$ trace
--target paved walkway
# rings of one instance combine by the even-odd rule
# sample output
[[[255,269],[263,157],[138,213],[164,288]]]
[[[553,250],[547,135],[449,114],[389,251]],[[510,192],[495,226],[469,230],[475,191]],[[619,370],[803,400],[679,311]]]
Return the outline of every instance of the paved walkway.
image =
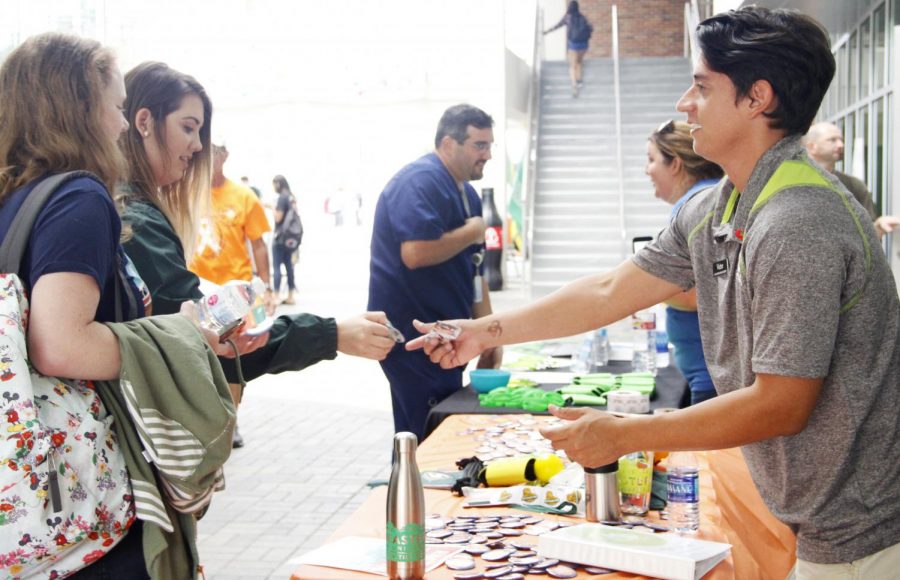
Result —
[[[259,378],[248,386],[239,414],[239,426],[247,446],[234,452],[226,465],[226,490],[215,497],[210,510],[199,525],[199,550],[208,580],[267,579],[287,580],[297,565],[293,560],[321,544],[355,510],[368,494],[367,481],[389,477],[392,424],[388,386],[376,362],[340,355],[336,360],[322,362],[303,371]],[[290,309],[343,319],[364,311],[367,295],[369,230],[351,226],[342,228],[316,227],[315,219],[304,218],[307,231],[298,268],[299,303]],[[521,291],[511,290],[494,295],[494,308],[501,311],[525,301]]]

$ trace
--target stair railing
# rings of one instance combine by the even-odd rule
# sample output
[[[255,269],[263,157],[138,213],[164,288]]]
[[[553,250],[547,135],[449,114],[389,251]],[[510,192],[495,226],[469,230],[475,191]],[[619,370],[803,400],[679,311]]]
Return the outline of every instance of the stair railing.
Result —
[[[539,131],[540,127],[541,71],[543,55],[543,29],[541,3],[535,2],[536,8],[532,72],[528,109],[529,124],[527,134],[528,147],[526,156],[523,189],[526,205],[523,217],[523,229],[524,267],[525,287],[530,289],[532,279],[534,219],[537,175],[537,158]]]
[[[622,136],[622,120],[619,59],[619,46],[617,6],[614,2],[611,7],[612,45],[612,53],[614,80],[615,126],[617,168],[619,199],[619,216],[621,244],[621,259],[625,259],[628,254],[628,246],[626,236],[625,201],[625,185],[624,156]]]

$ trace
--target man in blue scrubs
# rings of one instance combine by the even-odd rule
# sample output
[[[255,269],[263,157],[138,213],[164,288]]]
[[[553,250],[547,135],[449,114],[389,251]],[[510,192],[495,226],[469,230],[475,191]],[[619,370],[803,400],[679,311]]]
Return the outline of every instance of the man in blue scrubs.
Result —
[[[485,165],[491,158],[493,119],[482,110],[464,104],[451,107],[442,115],[435,137],[435,150],[404,167],[390,180],[377,202],[371,247],[369,309],[384,312],[396,328],[409,337],[418,335],[412,324],[414,319],[431,321],[445,319],[476,318],[491,314],[488,288],[481,275],[485,232],[481,201],[469,181],[481,179]],[[428,410],[462,386],[462,368],[441,369],[419,353],[408,352],[401,347],[393,350],[381,364],[391,387],[395,431],[410,431],[422,439]],[[478,365],[481,369],[500,366],[502,350],[493,348],[482,353]]]

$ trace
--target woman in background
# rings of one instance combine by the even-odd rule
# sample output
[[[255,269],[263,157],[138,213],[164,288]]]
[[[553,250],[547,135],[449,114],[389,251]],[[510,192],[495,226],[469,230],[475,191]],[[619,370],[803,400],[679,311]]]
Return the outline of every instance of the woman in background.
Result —
[[[582,78],[583,60],[589,46],[589,40],[592,33],[592,27],[580,11],[577,0],[571,0],[568,4],[566,13],[558,23],[543,33],[545,35],[566,25],[567,39],[567,57],[573,97],[577,97],[582,86]]]
[[[667,121],[649,136],[647,147],[648,160],[645,171],[652,181],[656,197],[673,205],[671,216],[675,216],[682,205],[719,181],[724,173],[719,166],[695,154],[689,124],[679,121]],[[705,362],[701,340],[697,307],[696,290],[692,289],[667,302],[666,328],[670,342],[675,346],[675,364],[689,382],[692,406],[715,396],[716,392]]]
[[[286,230],[290,223],[285,221],[287,217],[295,218],[288,215],[292,210],[296,215],[296,220],[300,220],[297,213],[296,200],[285,177],[277,174],[273,179],[273,189],[279,195],[274,215],[275,221],[275,234],[272,241],[273,267],[274,271],[273,288],[276,296],[280,296],[281,284],[281,266],[285,268],[288,287],[288,294],[283,303],[289,305],[294,305],[293,295],[295,290],[294,273],[294,255],[299,250],[300,240],[294,237],[289,236]],[[302,225],[300,232],[302,236]]]

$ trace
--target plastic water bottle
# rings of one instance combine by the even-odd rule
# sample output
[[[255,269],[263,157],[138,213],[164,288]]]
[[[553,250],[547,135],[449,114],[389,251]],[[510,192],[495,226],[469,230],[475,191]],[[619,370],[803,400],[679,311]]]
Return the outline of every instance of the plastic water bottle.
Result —
[[[670,358],[668,336],[666,330],[658,330],[656,334],[656,358],[655,362],[657,369],[668,367],[670,363]]]
[[[595,331],[593,338],[592,349],[592,361],[595,370],[608,365],[610,357],[610,345],[607,328],[602,328]]]
[[[395,434],[393,464],[388,488],[386,508],[386,549],[387,575],[390,580],[422,580],[425,572],[425,506],[422,482],[416,462],[417,437],[408,431]]]
[[[257,324],[263,321],[266,317],[264,302],[263,298],[266,290],[265,284],[258,278],[254,278],[251,282],[235,280],[222,285],[214,292],[197,301],[201,326],[220,334],[231,326],[237,321],[250,315],[250,322]]]
[[[672,527],[675,531],[688,533],[695,532],[699,529],[699,468],[695,454],[691,452],[675,452],[670,455],[667,461],[668,474],[667,485],[668,505],[667,509]]]
[[[581,347],[572,360],[571,370],[578,374],[586,374],[592,372],[593,368],[593,338],[591,334],[587,334],[583,339]]]
[[[651,309],[639,311],[632,315],[633,339],[633,349],[632,370],[636,372],[650,372],[656,375],[656,315]]]

